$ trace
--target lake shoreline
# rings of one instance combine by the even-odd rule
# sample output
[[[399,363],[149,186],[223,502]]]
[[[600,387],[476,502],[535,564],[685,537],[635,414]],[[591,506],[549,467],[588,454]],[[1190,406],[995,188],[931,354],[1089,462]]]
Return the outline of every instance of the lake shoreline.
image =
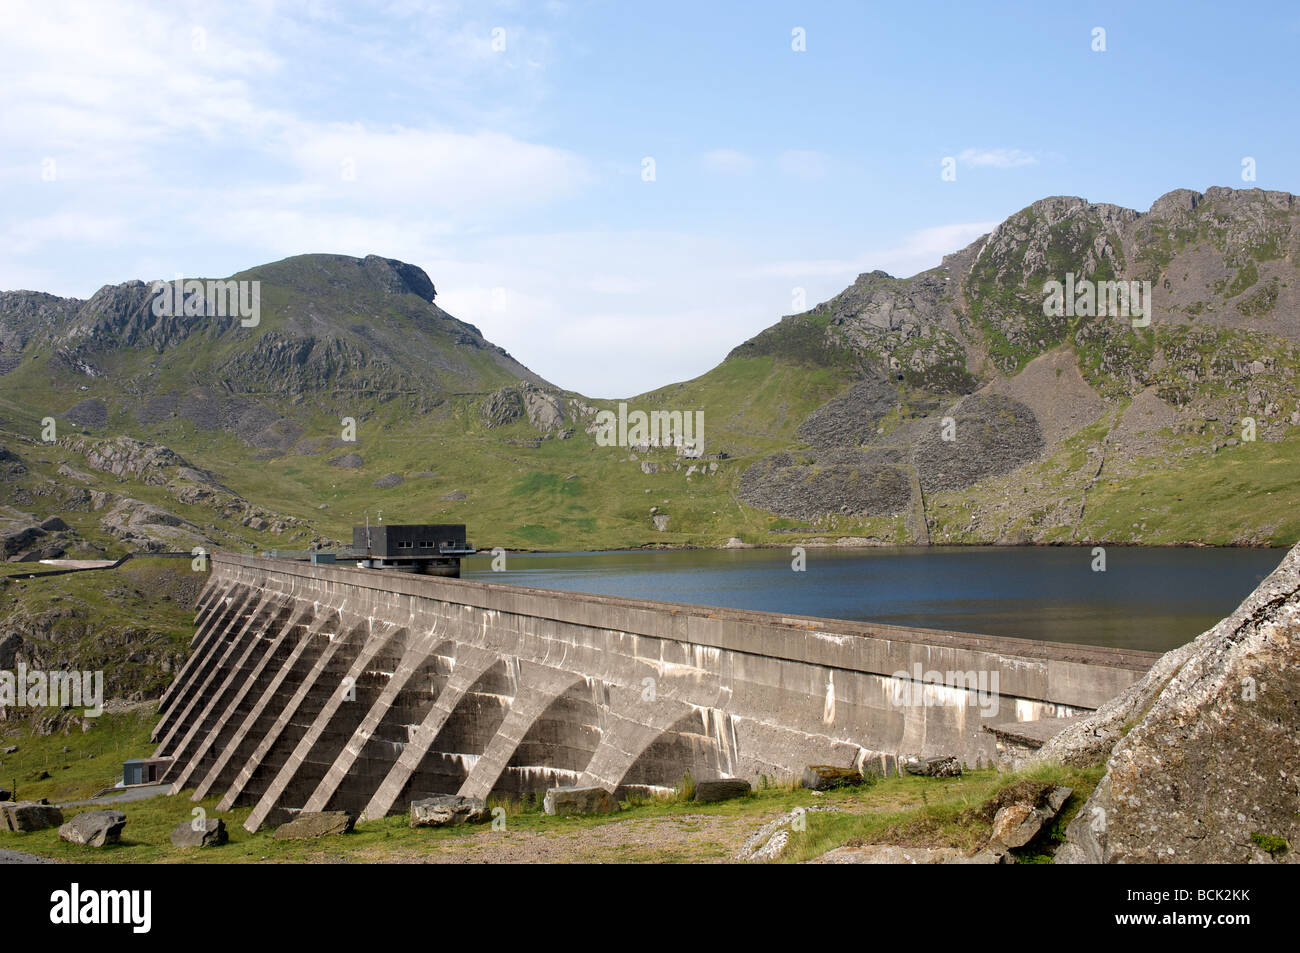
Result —
[[[741,545],[712,545],[648,543],[632,547],[616,547],[585,550],[559,549],[522,549],[499,547],[508,554],[560,555],[578,553],[614,553],[763,550],[786,549],[796,546],[812,549],[831,549],[843,551],[877,551],[887,549],[902,550],[991,548],[1011,550],[1015,549],[1114,548],[1250,550],[1289,550],[1293,544],[1245,543],[1220,544],[1197,542],[1156,543],[1144,542],[1040,542],[990,543],[947,542],[936,544],[861,543],[843,543],[820,540],[793,540],[785,543],[745,543]],[[494,549],[478,549],[474,556],[493,556]]]

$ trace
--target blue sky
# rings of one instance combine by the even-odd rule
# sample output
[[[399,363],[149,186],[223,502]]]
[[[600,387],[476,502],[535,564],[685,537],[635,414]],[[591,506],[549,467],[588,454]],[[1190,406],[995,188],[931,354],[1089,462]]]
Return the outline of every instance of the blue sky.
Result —
[[[439,287],[438,302],[553,382],[598,397],[626,396],[707,371],[735,345],[793,310],[798,288],[810,307],[876,267],[904,276],[931,266],[1037,198],[1062,193],[1144,209],[1164,191],[1220,185],[1300,191],[1294,52],[1300,39],[1300,4],[1138,3],[540,3],[134,3],[7,0],[0,8],[0,289],[31,288],[86,298],[104,283],[181,275],[213,277],[302,252],[375,253],[420,264]],[[941,180],[943,157],[956,158],[957,181]],[[1242,182],[1242,158],[1255,158],[1257,181]],[[1093,51],[1093,28],[1105,29],[1105,52]],[[792,50],[793,30],[804,30],[806,50]],[[654,181],[643,178],[644,159],[654,159]]]

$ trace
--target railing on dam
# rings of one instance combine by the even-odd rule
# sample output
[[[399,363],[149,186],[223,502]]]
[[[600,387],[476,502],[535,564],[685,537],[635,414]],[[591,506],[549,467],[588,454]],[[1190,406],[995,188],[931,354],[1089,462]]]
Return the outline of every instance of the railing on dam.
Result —
[[[255,803],[251,827],[291,809],[341,807],[373,816],[405,809],[407,800],[432,793],[513,794],[561,783],[597,783],[609,789],[671,785],[689,770],[695,777],[793,774],[811,763],[839,762],[890,770],[900,757],[955,754],[971,765],[991,759],[994,744],[982,728],[992,722],[1073,715],[1096,708],[1141,677],[1158,656],[1153,653],[575,593],[217,553],[198,610],[193,654],[163,698],[159,756],[172,756],[174,784],[226,792],[221,804]]]

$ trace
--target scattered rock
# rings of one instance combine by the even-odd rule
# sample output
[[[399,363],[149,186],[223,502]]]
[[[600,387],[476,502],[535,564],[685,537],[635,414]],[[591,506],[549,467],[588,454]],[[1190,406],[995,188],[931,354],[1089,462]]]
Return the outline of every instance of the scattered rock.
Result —
[[[0,803],[0,830],[23,832],[39,830],[63,824],[63,815],[59,808],[45,803],[28,801]]]
[[[173,846],[184,848],[218,846],[228,842],[228,834],[223,820],[219,818],[187,819],[176,826],[171,833],[170,840]]]
[[[411,802],[409,812],[409,827],[437,827],[479,823],[490,820],[491,815],[485,802],[479,798],[454,795],[442,795]]]
[[[817,791],[823,791],[839,787],[854,786],[863,783],[863,776],[856,768],[827,765],[811,765],[805,768],[802,777],[802,786],[807,789]]]
[[[63,415],[66,419],[80,426],[98,429],[104,428],[108,422],[108,411],[103,402],[97,399],[89,399],[81,401],[70,408]]]
[[[301,812],[294,818],[276,829],[273,836],[278,840],[311,839],[320,837],[347,833],[353,829],[355,818],[346,811],[327,811],[323,812]]]
[[[774,859],[783,851],[790,838],[790,828],[797,823],[801,823],[807,813],[820,812],[843,813],[842,809],[831,806],[814,806],[806,808],[797,808],[765,824],[749,837],[734,856],[734,860],[746,862],[763,862]]]
[[[1024,846],[1037,837],[1043,828],[1054,820],[1072,793],[1072,788],[1062,786],[1051,789],[1042,803],[1021,802],[1002,807],[996,813],[988,845],[991,850],[1009,850]]]
[[[386,489],[395,487],[404,483],[404,478],[401,474],[395,473],[390,473],[372,482],[372,486],[376,488]]]
[[[364,466],[364,461],[361,455],[354,453],[346,453],[330,459],[326,462],[332,466],[347,469],[358,469]]]
[[[652,522],[655,530],[662,532],[667,531],[669,525],[670,517],[668,514],[658,513],[652,516]]]
[[[743,779],[728,778],[724,779],[709,779],[696,782],[694,799],[696,802],[709,803],[740,797],[747,797],[751,792],[751,786],[749,782]]]
[[[547,815],[580,815],[613,813],[619,810],[618,802],[611,793],[600,787],[565,786],[552,788],[546,791],[544,798],[544,810]]]
[[[960,761],[954,756],[941,756],[922,760],[911,760],[904,762],[903,767],[907,774],[913,775],[938,778],[957,777],[962,775],[962,769]]]
[[[119,843],[122,831],[127,821],[126,814],[115,810],[97,810],[79,814],[59,828],[58,835],[60,839],[69,843],[95,847],[103,847],[109,844]]]
[[[461,491],[457,491],[445,495],[439,498],[442,501],[458,501],[467,499],[467,494]]]

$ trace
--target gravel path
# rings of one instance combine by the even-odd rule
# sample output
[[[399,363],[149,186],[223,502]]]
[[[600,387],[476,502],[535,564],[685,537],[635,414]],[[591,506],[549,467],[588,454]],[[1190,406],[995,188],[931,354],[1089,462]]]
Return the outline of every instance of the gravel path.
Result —
[[[0,865],[21,864],[50,864],[57,863],[56,861],[19,851],[7,849],[0,849]]]

